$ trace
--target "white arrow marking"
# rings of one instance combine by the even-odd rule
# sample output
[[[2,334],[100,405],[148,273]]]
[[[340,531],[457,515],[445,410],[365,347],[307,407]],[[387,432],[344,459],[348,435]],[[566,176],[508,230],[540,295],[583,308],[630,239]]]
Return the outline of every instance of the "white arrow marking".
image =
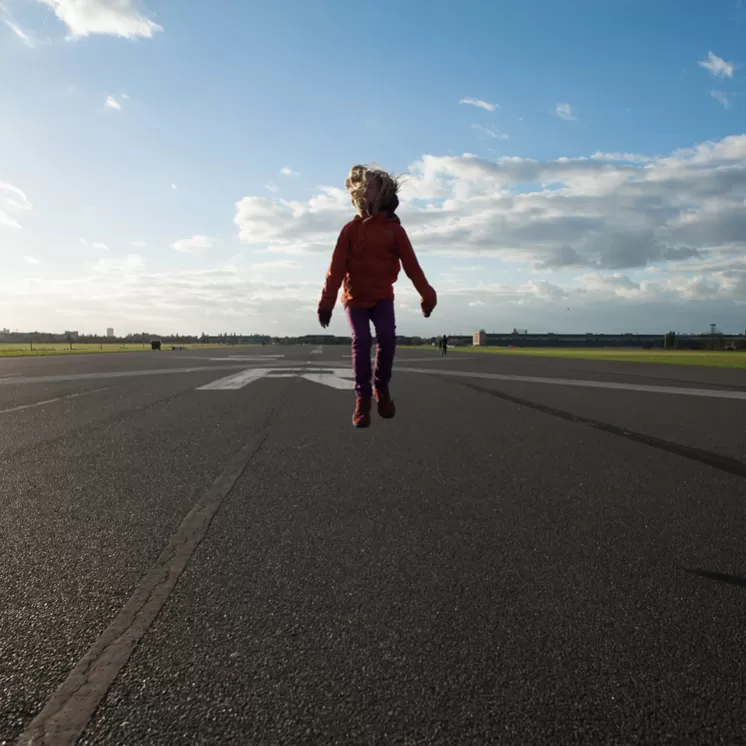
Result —
[[[233,375],[222,378],[200,387],[196,390],[237,390],[242,388],[252,382],[268,374],[272,370],[265,368],[254,368],[245,370]]]
[[[337,389],[354,390],[354,383],[350,378],[353,374],[349,369],[316,368],[303,368],[295,371],[279,368],[250,368],[236,374],[222,378],[197,388],[197,390],[236,390],[241,389],[254,381],[264,377],[271,378],[281,378],[298,377]]]
[[[207,359],[211,361],[237,361],[241,362],[246,361],[261,361],[268,360],[273,362],[277,359],[285,357],[279,353],[278,355],[235,355],[223,357],[212,357]]]
[[[342,390],[353,390],[355,386],[354,381],[340,376],[338,371],[331,373],[307,373],[301,377],[307,380],[325,385]]]

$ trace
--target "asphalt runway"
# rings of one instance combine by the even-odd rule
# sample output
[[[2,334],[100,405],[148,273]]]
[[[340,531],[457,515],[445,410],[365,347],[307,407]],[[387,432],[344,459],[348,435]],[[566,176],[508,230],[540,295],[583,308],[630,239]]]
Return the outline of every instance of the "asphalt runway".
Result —
[[[746,744],[744,620],[745,616],[746,378],[743,371],[479,354],[400,350],[392,386],[398,417],[355,431],[349,349],[309,346],[0,359],[0,746],[16,744],[504,744]]]

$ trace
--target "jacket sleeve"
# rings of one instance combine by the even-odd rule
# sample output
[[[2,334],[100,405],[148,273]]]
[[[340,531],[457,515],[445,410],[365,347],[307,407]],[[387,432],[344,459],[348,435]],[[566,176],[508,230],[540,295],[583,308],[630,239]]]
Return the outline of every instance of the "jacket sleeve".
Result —
[[[400,258],[404,271],[413,284],[415,288],[420,295],[423,303],[434,308],[436,301],[436,295],[435,291],[429,284],[423,271],[420,266],[410,241],[406,232],[403,227],[399,226],[397,232],[397,246]]]
[[[319,310],[326,310],[331,311],[336,305],[339,289],[347,270],[350,245],[349,227],[345,226],[340,233],[332,258],[330,265],[327,271],[320,302],[318,306]]]

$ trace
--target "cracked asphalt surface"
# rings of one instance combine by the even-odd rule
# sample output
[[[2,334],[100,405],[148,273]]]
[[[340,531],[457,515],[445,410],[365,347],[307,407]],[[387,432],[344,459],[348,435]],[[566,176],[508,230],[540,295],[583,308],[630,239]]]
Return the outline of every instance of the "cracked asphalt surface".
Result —
[[[743,548],[746,477],[745,400],[448,376],[448,371],[746,392],[746,377],[740,371],[456,353],[445,359],[427,350],[400,350],[398,366],[427,372],[394,372],[398,417],[357,432],[350,425],[353,394],[294,377],[260,379],[239,390],[197,391],[199,387],[249,367],[349,367],[348,349],[263,348],[0,360],[0,744],[29,743],[130,744],[746,744],[743,625],[746,608],[746,565]]]

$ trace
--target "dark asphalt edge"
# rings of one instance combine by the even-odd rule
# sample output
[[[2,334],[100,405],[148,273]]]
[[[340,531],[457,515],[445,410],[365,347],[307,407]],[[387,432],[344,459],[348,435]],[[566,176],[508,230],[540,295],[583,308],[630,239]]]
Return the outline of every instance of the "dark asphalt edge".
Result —
[[[514,404],[530,408],[548,415],[625,438],[702,464],[746,479],[746,463],[739,460],[712,452],[677,443],[600,421],[591,419],[539,403],[465,381],[455,380],[458,384],[478,392],[487,394]]]
[[[161,610],[194,552],[206,535],[212,521],[231,490],[269,437],[269,427],[275,412],[273,408],[256,434],[234,454],[221,474],[185,517],[156,562],[144,576],[125,605],[73,669],[42,710],[23,731],[16,742],[18,746],[28,746],[32,744],[51,744],[55,746],[70,746],[78,740],[114,681]]]

